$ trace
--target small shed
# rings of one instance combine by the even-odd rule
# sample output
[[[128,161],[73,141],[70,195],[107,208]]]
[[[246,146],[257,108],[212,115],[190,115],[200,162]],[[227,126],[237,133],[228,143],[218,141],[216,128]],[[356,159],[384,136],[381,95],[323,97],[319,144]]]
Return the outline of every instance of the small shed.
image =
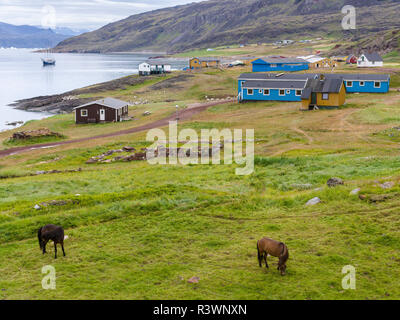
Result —
[[[313,78],[309,78],[301,96],[303,108],[306,108],[311,110],[316,108],[335,108],[339,107],[345,103],[346,91],[344,83],[343,78],[339,76],[326,78],[324,75],[320,75]]]
[[[346,64],[357,64],[357,62],[358,58],[355,55],[351,54],[347,57],[346,62]]]
[[[74,108],[75,120],[76,124],[98,123],[113,122],[119,122],[128,116],[128,109],[129,103],[121,100],[107,97],[109,98],[102,99],[85,104]]]
[[[139,75],[142,76],[146,76],[151,74],[151,65],[149,63],[145,62],[144,62],[140,64],[138,68],[139,70]]]

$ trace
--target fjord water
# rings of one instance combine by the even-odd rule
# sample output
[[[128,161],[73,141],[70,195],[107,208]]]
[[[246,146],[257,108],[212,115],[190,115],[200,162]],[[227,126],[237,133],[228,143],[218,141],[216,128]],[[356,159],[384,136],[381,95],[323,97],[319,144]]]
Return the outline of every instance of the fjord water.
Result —
[[[6,126],[5,122],[24,121],[40,119],[50,115],[42,112],[28,112],[12,108],[8,105],[20,99],[30,98],[38,96],[57,94],[94,84],[119,78],[125,76],[138,73],[138,65],[150,57],[145,54],[53,54],[57,65],[43,67],[41,59],[44,55],[25,49],[0,49],[0,131],[15,128],[11,126]],[[187,61],[171,59],[172,69],[181,69],[187,66]]]

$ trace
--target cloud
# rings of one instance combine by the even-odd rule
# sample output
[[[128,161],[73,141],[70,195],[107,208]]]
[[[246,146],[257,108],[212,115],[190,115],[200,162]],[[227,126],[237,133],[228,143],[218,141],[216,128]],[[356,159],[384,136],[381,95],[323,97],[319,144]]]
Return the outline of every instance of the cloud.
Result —
[[[40,25],[49,18],[55,18],[57,26],[64,27],[89,29],[94,30],[106,24],[120,20],[132,15],[161,8],[201,1],[202,0],[0,0],[0,22],[3,22],[18,25]],[[42,9],[47,6],[54,7],[55,11],[55,16],[46,16],[54,13]]]

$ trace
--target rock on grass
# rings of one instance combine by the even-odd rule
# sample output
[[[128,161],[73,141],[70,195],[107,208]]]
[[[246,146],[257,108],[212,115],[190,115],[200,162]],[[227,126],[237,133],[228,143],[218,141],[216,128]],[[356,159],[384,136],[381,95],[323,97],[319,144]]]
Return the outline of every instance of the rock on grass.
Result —
[[[319,203],[321,203],[321,199],[318,197],[316,197],[312,199],[307,202],[306,205],[309,206],[315,205]]]
[[[331,178],[327,181],[327,185],[330,187],[335,187],[339,185],[344,185],[344,183],[342,179],[338,178]]]

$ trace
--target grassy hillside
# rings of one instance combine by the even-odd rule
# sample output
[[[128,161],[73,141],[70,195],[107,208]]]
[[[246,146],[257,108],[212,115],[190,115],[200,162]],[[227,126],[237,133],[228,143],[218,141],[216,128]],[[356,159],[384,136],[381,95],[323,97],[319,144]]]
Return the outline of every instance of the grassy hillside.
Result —
[[[148,50],[173,52],[243,43],[269,42],[273,40],[289,38],[299,40],[303,37],[307,37],[366,38],[376,32],[391,29],[398,29],[399,21],[397,14],[400,5],[397,1],[389,0],[354,0],[350,1],[338,0],[292,0],[288,1],[278,0],[211,0],[172,8],[163,9],[132,16],[120,21],[105,26],[99,30],[68,39],[60,43],[55,50],[61,52],[120,52]],[[341,8],[345,5],[354,5],[357,9],[357,30],[353,32],[343,32],[341,25],[342,15]]]
[[[146,162],[117,162],[106,164],[85,164],[86,160],[107,151],[129,145],[139,149],[149,145],[143,132],[111,138],[105,138],[13,155],[0,160],[0,299],[400,299],[400,285],[396,279],[400,264],[399,200],[400,188],[399,134],[400,68],[398,57],[391,57],[391,67],[383,70],[392,74],[392,91],[387,94],[356,94],[347,96],[347,104],[340,109],[311,112],[300,111],[299,103],[229,103],[213,107],[180,124],[180,128],[255,128],[255,172],[249,176],[235,176],[236,165],[151,165]],[[122,90],[110,91],[106,95],[132,100],[136,97],[149,100],[150,104],[131,107],[130,114],[138,119],[127,123],[76,126],[71,113],[28,123],[24,128],[32,129],[44,126],[62,134],[68,139],[97,135],[140,125],[170,115],[177,103],[184,108],[207,97],[215,99],[234,95],[236,91],[236,77],[248,68],[235,68],[223,71],[210,69],[195,73],[171,87],[168,81],[181,73]],[[271,270],[258,268],[255,242],[264,235],[283,241],[289,246],[290,255],[286,277],[281,277],[275,267],[277,259],[269,258]],[[49,246],[47,255],[41,255],[35,231],[47,222],[63,225],[69,238],[65,243],[67,256],[53,260],[53,247]],[[41,286],[41,267],[52,264],[57,271],[57,290],[45,292]],[[355,265],[357,273],[357,290],[344,290],[341,285],[343,265]],[[330,177],[341,177],[346,184],[335,188],[327,187],[326,182]],[[306,206],[306,201],[319,196],[323,202],[315,206]],[[35,175],[36,171],[49,171],[56,169],[63,173]],[[349,193],[358,187],[365,200]],[[193,275],[201,278],[198,284],[187,283]],[[4,142],[11,133],[0,133],[0,143]],[[154,112],[149,118],[141,115],[147,110]],[[393,182],[388,189],[379,186],[385,182]],[[351,67],[341,67],[338,71],[352,71]],[[32,209],[37,204],[43,205],[41,210]],[[63,172],[80,168],[80,172]]]

